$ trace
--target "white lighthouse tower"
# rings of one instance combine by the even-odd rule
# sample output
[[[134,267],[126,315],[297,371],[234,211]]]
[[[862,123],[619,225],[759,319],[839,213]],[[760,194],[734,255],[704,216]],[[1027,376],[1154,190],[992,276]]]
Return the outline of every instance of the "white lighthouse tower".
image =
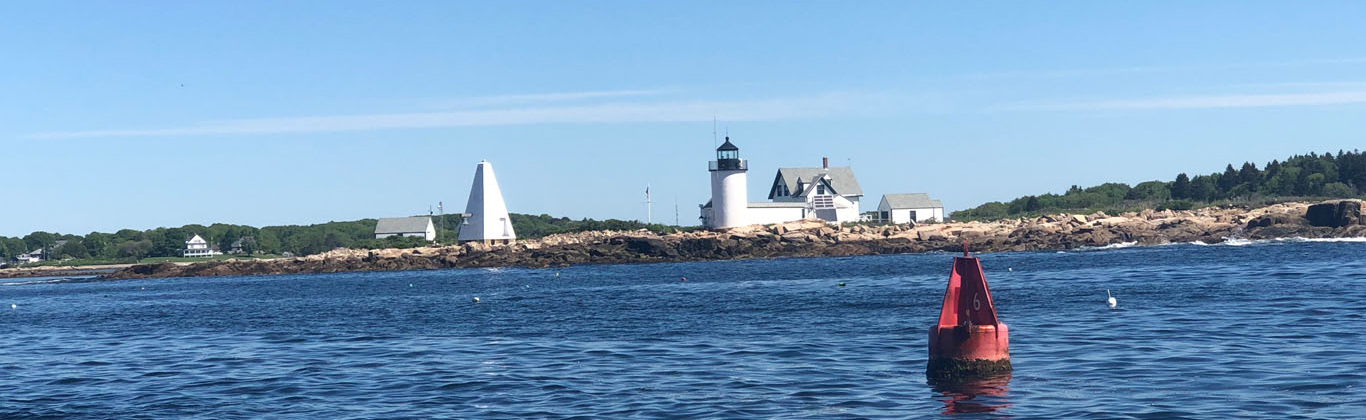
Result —
[[[476,241],[487,243],[512,243],[516,238],[501,191],[489,162],[481,160],[476,170],[463,221],[459,229],[458,240],[462,242]]]
[[[747,205],[747,163],[739,157],[739,149],[726,137],[724,144],[717,148],[717,160],[710,163],[709,168],[711,176],[712,210],[711,228],[723,228],[742,226],[748,224],[746,215]]]

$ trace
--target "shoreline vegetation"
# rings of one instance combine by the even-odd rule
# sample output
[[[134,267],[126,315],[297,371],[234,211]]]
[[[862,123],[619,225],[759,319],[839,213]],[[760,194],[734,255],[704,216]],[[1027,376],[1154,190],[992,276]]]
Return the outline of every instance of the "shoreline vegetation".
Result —
[[[1287,238],[1345,238],[1366,236],[1361,200],[1336,200],[1315,204],[1304,202],[1283,203],[1260,207],[1221,206],[1190,210],[1147,210],[1114,215],[1098,212],[1087,215],[1060,213],[1028,218],[912,225],[831,225],[816,219],[764,226],[755,225],[728,229],[662,233],[645,230],[606,230],[559,234],[503,245],[489,245],[480,243],[400,249],[363,250],[341,249],[304,257],[267,260],[202,262],[185,265],[172,263],[133,265],[102,277],[118,279],[289,274],[519,266],[537,268],[590,264],[621,264],[770,258],[875,255],[941,251],[958,252],[966,240],[974,252],[1061,250],[1104,247],[1119,244],[1152,245],[1201,242],[1210,244],[1239,239],[1253,240]]]
[[[208,266],[223,272],[280,273],[508,265],[533,267],[592,263],[684,261],[795,256],[862,255],[958,249],[965,238],[981,251],[1064,249],[1120,243],[1217,242],[1226,237],[1274,238],[1363,236],[1353,229],[1325,231],[1286,210],[1324,199],[1357,199],[1366,194],[1366,153],[1356,151],[1300,155],[1258,166],[1246,161],[1239,170],[1229,163],[1223,172],[1189,177],[1183,172],[1170,181],[1150,181],[1131,186],[1118,182],[1083,188],[1073,186],[1063,194],[1028,195],[1006,202],[991,202],[951,213],[951,223],[911,226],[895,226],[864,222],[839,226],[807,222],[766,227],[745,227],[722,232],[633,221],[556,218],[548,215],[509,214],[520,241],[511,247],[488,248],[454,243],[462,220],[457,214],[432,216],[438,228],[436,245],[411,237],[374,238],[376,218],[298,226],[197,225],[77,235],[37,232],[21,237],[0,237],[0,278],[102,273],[119,268],[113,276],[131,277],[144,274],[126,273],[130,267],[164,267],[149,272],[170,273],[169,267],[196,267],[180,271],[206,272]],[[225,254],[208,260],[181,257],[186,237],[199,235]],[[33,250],[42,250],[46,261],[7,267],[3,263]],[[363,254],[362,263],[317,263],[317,261],[348,260]],[[403,254],[413,261],[398,263],[386,259]],[[1271,213],[1284,215],[1274,220],[1261,218]],[[545,254],[552,249],[565,254],[559,257]]]
[[[265,259],[313,255],[340,248],[367,249],[415,248],[433,245],[421,238],[405,237],[374,238],[377,219],[363,219],[355,221],[330,222],[311,225],[269,226],[259,228],[243,225],[219,224],[206,225],[192,224],[176,228],[163,227],[141,231],[126,229],[113,233],[93,232],[84,236],[39,231],[20,237],[0,237],[0,278],[15,277],[30,271],[69,270],[94,266],[125,266],[166,262],[189,263],[222,260]],[[603,230],[632,230],[643,229],[664,233],[689,230],[693,228],[644,223],[633,221],[556,218],[548,215],[514,214],[510,215],[514,228],[522,237],[531,239],[562,233]],[[456,227],[463,221],[459,215],[437,215],[431,217],[439,228],[437,244],[453,244],[457,237]],[[210,243],[211,248],[225,253],[211,257],[182,257],[186,238],[198,234]],[[43,250],[48,259],[36,263],[10,264],[10,260],[32,250]]]
[[[1146,181],[1132,186],[1113,182],[1085,188],[1074,185],[1062,194],[1026,195],[1007,202],[989,202],[976,207],[953,212],[949,215],[954,221],[989,220],[1039,216],[1051,213],[1091,214],[1098,211],[1114,214],[1146,210],[1188,210],[1202,207],[1226,205],[1255,206],[1294,201],[1309,201],[1318,199],[1361,198],[1366,192],[1366,154],[1357,150],[1339,151],[1335,154],[1329,153],[1292,156],[1284,161],[1272,160],[1259,169],[1254,163],[1244,162],[1239,170],[1232,164],[1226,165],[1225,171],[1191,177],[1181,172],[1171,181]]]

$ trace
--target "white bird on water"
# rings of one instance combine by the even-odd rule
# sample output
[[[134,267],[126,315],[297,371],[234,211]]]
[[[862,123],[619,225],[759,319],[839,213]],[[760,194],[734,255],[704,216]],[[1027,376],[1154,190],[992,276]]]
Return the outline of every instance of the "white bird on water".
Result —
[[[1110,294],[1110,290],[1108,288],[1107,291],[1107,304],[1109,308],[1115,308],[1117,304],[1117,299]]]
[[[11,304],[11,308],[12,310],[17,309],[17,304]]]
[[[472,300],[473,303],[480,303],[480,298],[478,297],[474,297]]]

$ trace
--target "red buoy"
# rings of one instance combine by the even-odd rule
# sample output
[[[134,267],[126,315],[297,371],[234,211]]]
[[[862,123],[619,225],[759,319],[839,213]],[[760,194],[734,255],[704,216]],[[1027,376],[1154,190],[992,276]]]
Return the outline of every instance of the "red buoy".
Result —
[[[955,257],[953,267],[937,324],[929,329],[929,359],[927,374],[932,377],[946,377],[983,375],[1010,371],[1007,325],[999,320],[978,258],[968,256],[967,242],[964,242],[964,257]]]

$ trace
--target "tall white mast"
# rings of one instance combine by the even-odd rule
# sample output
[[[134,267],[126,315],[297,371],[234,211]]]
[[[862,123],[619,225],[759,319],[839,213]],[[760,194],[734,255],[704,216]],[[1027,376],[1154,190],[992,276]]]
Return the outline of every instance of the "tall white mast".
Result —
[[[653,203],[651,199],[650,187],[648,183],[645,192],[646,199],[645,202],[647,209],[647,224],[652,224],[652,207]]]

